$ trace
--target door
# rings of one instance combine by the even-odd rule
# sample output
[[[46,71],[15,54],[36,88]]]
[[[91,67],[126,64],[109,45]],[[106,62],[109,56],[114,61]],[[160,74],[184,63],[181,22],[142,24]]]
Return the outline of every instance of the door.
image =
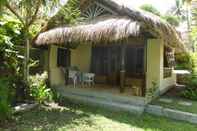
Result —
[[[113,46],[109,47],[108,52],[108,61],[107,59],[108,65],[108,80],[109,84],[113,85],[114,86],[119,85],[120,82],[119,81],[120,65],[120,50],[119,46],[115,45],[117,46]]]
[[[119,84],[119,80],[120,62],[120,49],[118,45],[115,45],[111,46],[94,46],[92,49],[92,54],[91,67],[91,71],[96,74],[96,77],[101,77],[105,76],[106,78],[106,79],[105,83],[108,84],[117,85]]]

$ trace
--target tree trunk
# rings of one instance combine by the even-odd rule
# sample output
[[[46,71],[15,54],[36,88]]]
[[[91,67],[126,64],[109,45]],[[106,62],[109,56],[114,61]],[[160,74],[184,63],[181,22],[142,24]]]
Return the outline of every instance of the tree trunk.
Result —
[[[24,57],[25,55],[24,64],[24,79],[27,84],[29,81],[29,62],[30,58],[29,60],[30,56],[30,43],[27,32],[25,38],[26,39],[25,41],[26,43],[25,44],[25,48]]]

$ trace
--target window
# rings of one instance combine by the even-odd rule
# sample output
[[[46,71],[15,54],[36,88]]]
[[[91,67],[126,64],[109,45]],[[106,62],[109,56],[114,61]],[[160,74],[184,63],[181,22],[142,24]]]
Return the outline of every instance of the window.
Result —
[[[126,50],[125,63],[125,67],[127,76],[138,75],[139,75],[143,74],[144,70],[144,48],[142,47],[137,47],[127,46]]]
[[[70,64],[70,51],[68,49],[58,48],[57,55],[57,66],[60,67],[68,67]]]
[[[90,5],[89,6],[87,9],[82,12],[82,16],[87,20],[92,20],[96,18],[97,17],[107,15],[112,15],[112,13],[104,8],[105,7],[102,7],[94,2],[95,3],[93,3]]]
[[[138,73],[142,74],[144,71],[144,48],[137,48],[137,53],[136,57],[137,57],[136,69],[136,73]]]
[[[121,53],[120,46],[116,45],[117,46],[97,46],[92,48],[92,52],[91,71],[98,75],[109,75],[114,73],[118,73],[120,72],[121,60]],[[126,75],[131,77],[137,75],[139,76],[143,74],[144,72],[144,47],[134,47],[130,45],[129,44],[126,48],[125,57],[125,65]]]
[[[169,47],[165,47],[164,50],[164,67],[166,67],[170,68],[174,67],[175,63],[175,59],[173,50],[170,48]]]
[[[92,54],[91,67],[91,71],[98,75],[107,75],[108,71],[108,49],[107,47],[97,46],[98,47],[93,47],[92,50]]]
[[[174,53],[172,49],[168,47],[165,47],[164,50],[164,78],[171,77],[172,75],[172,68],[175,64],[175,62]]]

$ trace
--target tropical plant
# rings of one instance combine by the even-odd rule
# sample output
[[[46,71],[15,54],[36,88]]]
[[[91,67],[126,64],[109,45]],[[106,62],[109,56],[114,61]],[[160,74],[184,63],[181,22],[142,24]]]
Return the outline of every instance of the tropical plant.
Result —
[[[167,13],[166,15],[160,15],[162,14],[158,11],[160,10],[157,10],[153,5],[147,4],[145,4],[140,7],[140,8],[145,11],[149,12],[156,15],[160,17],[172,25],[176,27],[179,26],[180,21],[179,17],[175,15],[171,15]]]
[[[188,39],[188,44],[192,45],[192,49],[194,52],[195,48],[194,43],[191,36],[191,28],[193,21],[192,23],[191,12],[191,4],[192,0],[176,0],[176,4],[175,5],[169,12],[169,14],[173,14],[171,15],[178,17],[180,21],[181,22],[185,22],[187,23]]]
[[[185,20],[186,18],[186,10],[184,8],[184,1],[182,0],[175,0],[175,6],[173,7],[169,10],[169,14],[171,14],[178,17],[180,20]]]
[[[194,8],[192,11],[192,21],[191,32],[192,30],[191,34],[192,40],[194,43],[193,42],[194,46],[194,50],[196,51],[197,47],[197,8]]]
[[[140,8],[145,11],[152,13],[158,16],[161,16],[160,10],[159,12],[155,7],[150,4],[145,4],[140,7]]]
[[[182,93],[183,97],[193,100],[197,100],[197,74],[195,73],[192,74],[192,75],[187,78],[186,85],[186,90]]]
[[[180,23],[180,19],[176,16],[172,15],[166,15],[162,17],[164,19],[169,23],[174,26],[177,27],[178,27]]]
[[[176,58],[176,65],[175,69],[182,70],[187,70],[192,71],[194,66],[194,62],[191,56],[191,54],[177,54],[175,58]]]
[[[40,103],[38,104],[43,104],[45,102],[51,101],[53,97],[53,96],[52,92],[50,88],[47,88],[47,84],[46,83],[48,76],[46,72],[45,72],[41,74],[37,74],[33,76],[30,76],[30,94],[36,102]]]
[[[1,76],[0,81],[0,123],[2,123],[11,118],[11,112],[12,114],[11,109],[10,98],[12,94],[11,94],[9,81],[8,80],[7,78],[2,78]]]
[[[26,48],[25,52],[24,73],[24,77],[26,81],[28,81],[29,71],[29,65],[28,67],[29,59],[29,53],[31,37],[30,36],[30,29],[33,24],[39,19],[41,19],[38,17],[43,17],[47,11],[48,10],[54,10],[56,7],[57,3],[59,3],[59,0],[35,0],[37,1],[29,0],[0,0],[1,9],[7,10],[18,19],[21,23],[23,32],[24,32],[25,37],[25,44]]]
[[[15,19],[12,18],[7,16],[1,16],[0,23],[0,60],[1,58],[0,65],[0,70],[1,76],[4,76],[9,78],[10,83],[12,83],[10,86],[18,92],[15,100],[13,101],[18,101],[18,98],[25,96],[26,92],[24,86],[25,88],[25,85],[22,79],[22,71],[23,63],[22,65],[23,58],[24,57],[20,55],[20,52],[19,52],[14,44],[20,44],[23,38],[23,34],[21,30],[21,26],[20,22]]]
[[[197,53],[190,53],[188,54],[180,54],[176,55],[176,67],[174,68],[179,69],[186,70],[184,69],[188,70],[193,73],[197,73]]]
[[[81,18],[80,4],[80,0],[68,0],[67,4],[59,10],[59,12],[49,20],[48,25],[49,30],[51,28],[53,28],[59,26],[72,25],[77,23],[83,20],[82,16]]]

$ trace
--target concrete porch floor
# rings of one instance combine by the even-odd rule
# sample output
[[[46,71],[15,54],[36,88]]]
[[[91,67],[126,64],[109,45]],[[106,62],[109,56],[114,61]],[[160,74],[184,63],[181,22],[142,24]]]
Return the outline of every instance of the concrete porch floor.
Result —
[[[69,88],[74,89],[72,88],[76,89],[80,89],[84,91],[90,91],[100,93],[107,93],[120,96],[128,96],[126,97],[132,96],[136,96],[137,98],[136,90],[133,88],[129,87],[125,87],[125,91],[124,93],[120,93],[120,89],[119,88],[121,87],[109,85],[103,84],[96,84],[94,85],[90,85],[92,86],[86,85],[76,85],[76,87],[75,87],[72,85],[65,86],[65,88]]]

